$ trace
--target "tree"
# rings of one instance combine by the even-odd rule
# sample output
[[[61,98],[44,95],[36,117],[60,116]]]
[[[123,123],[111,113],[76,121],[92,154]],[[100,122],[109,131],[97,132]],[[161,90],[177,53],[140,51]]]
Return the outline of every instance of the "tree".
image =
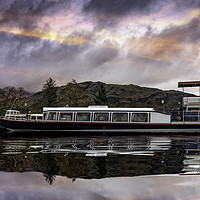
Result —
[[[62,86],[62,91],[60,93],[62,94],[61,101],[64,102],[65,105],[72,106],[84,106],[88,105],[88,95],[86,91],[77,83],[75,79],[72,80],[72,81],[68,83],[63,87]]]
[[[98,90],[98,92],[96,96],[95,94],[94,101],[97,106],[98,105],[108,105],[109,103],[107,97],[107,92],[104,86],[102,85]]]
[[[57,96],[57,91],[56,84],[55,79],[54,81],[51,77],[47,79],[45,84],[43,86],[43,90],[42,88],[43,94],[43,101],[45,106],[56,106]]]
[[[24,88],[20,87],[17,89],[14,87],[8,86],[2,89],[0,89],[0,112],[1,114],[6,113],[4,112],[8,109],[12,109],[16,106],[19,101],[19,100],[23,98],[25,94],[25,92]]]

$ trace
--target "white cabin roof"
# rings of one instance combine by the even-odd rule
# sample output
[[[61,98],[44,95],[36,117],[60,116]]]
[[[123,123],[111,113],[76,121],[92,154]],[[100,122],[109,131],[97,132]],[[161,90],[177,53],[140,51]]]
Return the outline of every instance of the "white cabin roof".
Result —
[[[31,116],[43,116],[43,114],[31,114]]]
[[[44,107],[43,110],[45,112],[50,111],[54,111],[58,112],[63,111],[104,111],[111,112],[115,111],[116,112],[118,111],[123,112],[121,111],[130,112],[139,112],[137,111],[145,112],[149,112],[156,111],[152,108],[112,108],[105,106],[91,106],[87,107]]]
[[[17,110],[8,110],[5,112],[20,112]]]

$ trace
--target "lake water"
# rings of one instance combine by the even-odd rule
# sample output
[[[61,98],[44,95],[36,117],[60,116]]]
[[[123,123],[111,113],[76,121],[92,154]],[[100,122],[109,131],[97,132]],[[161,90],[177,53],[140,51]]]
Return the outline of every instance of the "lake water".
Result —
[[[52,200],[135,200],[200,200],[200,136],[144,136],[93,136],[55,137],[51,138],[43,137],[22,137],[18,138],[12,137],[2,138],[0,141],[0,200],[22,200],[26,199],[31,200],[45,199]]]

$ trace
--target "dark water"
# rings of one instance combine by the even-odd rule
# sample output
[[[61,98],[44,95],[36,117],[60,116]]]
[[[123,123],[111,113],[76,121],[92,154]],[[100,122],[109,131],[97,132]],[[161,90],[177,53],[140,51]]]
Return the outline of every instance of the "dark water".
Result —
[[[139,200],[200,200],[200,136],[182,136],[109,136],[61,137],[47,138],[43,137],[33,138],[23,137],[17,138],[13,137],[0,139],[0,200],[22,200],[26,199],[71,200]]]

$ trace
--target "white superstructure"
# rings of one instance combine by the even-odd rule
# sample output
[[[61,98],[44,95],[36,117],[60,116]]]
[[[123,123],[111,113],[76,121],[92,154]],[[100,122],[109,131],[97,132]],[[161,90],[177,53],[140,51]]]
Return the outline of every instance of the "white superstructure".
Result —
[[[28,117],[28,120],[33,121],[42,121],[43,119],[43,114],[21,114],[20,111],[16,110],[7,110],[5,115],[4,116],[5,119],[16,120],[20,120],[24,121],[27,120]]]
[[[43,108],[44,120],[47,121],[87,121],[94,122],[92,121],[117,122],[124,122],[151,123],[170,123],[170,115],[163,113],[155,111],[153,108],[112,108],[105,106],[91,106],[87,107],[45,107]]]

